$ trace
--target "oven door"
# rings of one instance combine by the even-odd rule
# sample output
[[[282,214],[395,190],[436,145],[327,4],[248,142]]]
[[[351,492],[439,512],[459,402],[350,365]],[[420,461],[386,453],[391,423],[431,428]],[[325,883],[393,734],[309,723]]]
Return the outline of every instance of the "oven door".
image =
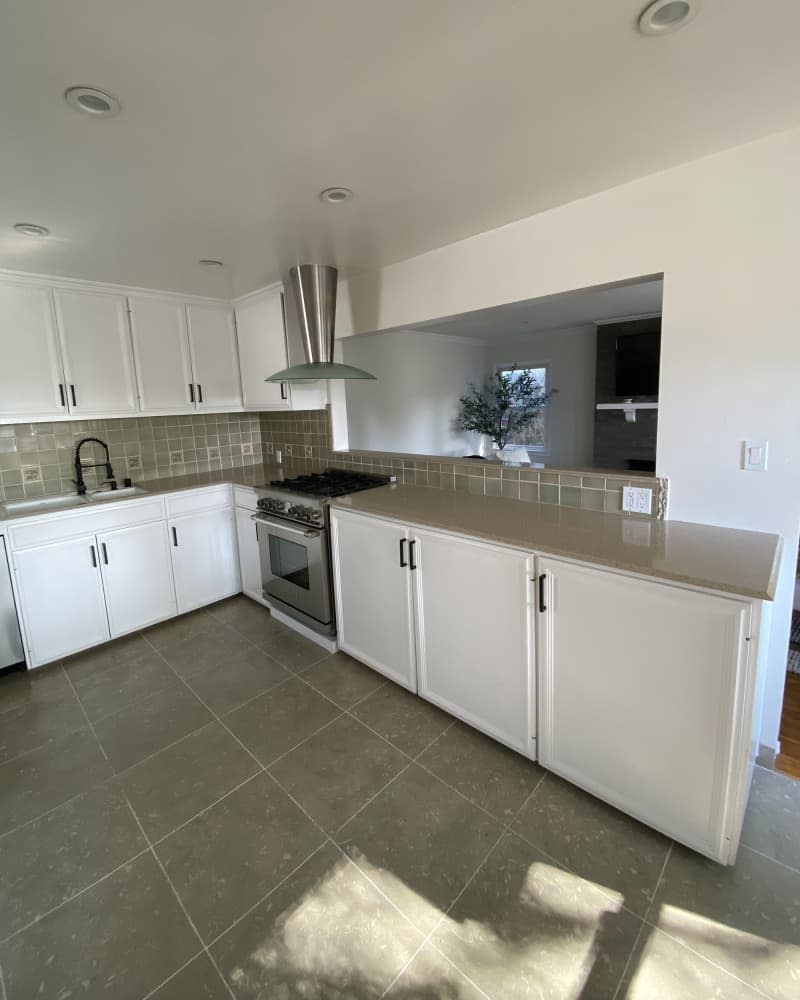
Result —
[[[256,524],[259,547],[263,594],[266,600],[273,598],[324,625],[332,623],[332,609],[327,532],[326,528],[296,526],[265,514],[259,514],[252,517]]]

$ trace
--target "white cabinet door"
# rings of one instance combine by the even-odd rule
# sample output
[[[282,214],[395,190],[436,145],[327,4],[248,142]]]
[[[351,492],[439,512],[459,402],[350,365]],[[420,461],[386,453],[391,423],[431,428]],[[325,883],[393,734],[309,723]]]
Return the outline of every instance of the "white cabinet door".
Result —
[[[183,613],[209,604],[240,592],[241,586],[238,560],[235,522],[233,508],[226,508],[173,517],[169,520],[171,549],[178,613]]]
[[[257,530],[257,524],[253,519],[252,511],[241,508],[235,508],[235,515],[239,558],[241,577],[241,589],[246,595],[263,603],[261,571]]]
[[[201,410],[242,409],[241,387],[234,321],[232,310],[226,306],[189,304],[186,309],[191,356],[197,397],[197,408]]]
[[[268,376],[289,366],[284,324],[282,294],[278,289],[256,299],[240,305],[236,310],[236,324],[242,385],[243,402],[246,409],[288,409],[291,405],[288,383],[271,383],[264,381]]]
[[[750,716],[755,671],[747,639],[752,608],[744,602],[542,557],[536,568],[544,577],[542,596],[546,610],[538,614],[539,760],[546,767],[695,850],[728,864],[735,857],[744,805],[749,737],[734,720]]]
[[[66,399],[51,290],[45,287],[7,282],[0,282],[0,392],[0,421],[25,420],[66,415]]]
[[[535,757],[535,687],[533,674],[532,597],[533,556],[462,538],[414,528],[412,541],[416,598],[419,694],[522,754]]]
[[[185,307],[181,301],[143,296],[128,297],[132,339],[138,389],[142,412],[153,413],[187,412],[194,408],[195,389],[190,360]]]
[[[177,614],[166,522],[159,521],[132,526],[96,535],[111,636],[115,637],[152,624]]]
[[[106,641],[110,636],[99,563],[99,556],[94,535],[35,547],[14,552],[13,561],[20,602],[20,610],[30,655],[30,666],[37,666]]]
[[[332,512],[332,540],[339,647],[415,693],[417,689],[414,647],[411,573],[408,566],[409,531],[402,525],[337,510]]]
[[[124,296],[111,293],[56,289],[54,294],[68,394],[69,409],[72,414],[122,414],[139,412],[127,313],[127,302]]]

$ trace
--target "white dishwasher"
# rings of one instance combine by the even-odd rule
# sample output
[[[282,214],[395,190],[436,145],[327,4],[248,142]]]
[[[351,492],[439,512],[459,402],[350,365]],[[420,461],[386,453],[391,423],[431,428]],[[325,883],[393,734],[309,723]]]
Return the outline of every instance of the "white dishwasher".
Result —
[[[0,534],[0,669],[12,666],[24,661],[24,656],[15,603],[11,584],[10,573],[4,537]]]

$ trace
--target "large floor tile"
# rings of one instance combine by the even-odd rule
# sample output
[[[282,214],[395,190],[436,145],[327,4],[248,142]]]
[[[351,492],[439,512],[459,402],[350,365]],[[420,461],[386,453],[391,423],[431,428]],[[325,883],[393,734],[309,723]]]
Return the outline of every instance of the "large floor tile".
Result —
[[[214,664],[187,678],[187,683],[214,713],[223,715],[290,677],[290,673],[262,650],[242,639],[245,645]]]
[[[214,634],[190,637],[162,648],[161,653],[176,673],[185,678],[210,669],[222,669],[230,660],[241,656],[253,647],[252,643],[224,625],[216,624]]]
[[[38,816],[110,777],[113,771],[88,727],[24,755],[0,767],[0,834]]]
[[[323,647],[290,629],[285,629],[264,639],[257,640],[260,647],[286,668],[294,672],[300,673],[330,655]]]
[[[473,983],[458,969],[431,945],[426,944],[418,953],[385,995],[385,1000],[486,1000],[486,994]]]
[[[73,679],[75,691],[88,718],[94,722],[106,715],[113,714],[130,706],[135,702],[179,683],[174,674],[156,651],[146,648],[139,655],[80,679]]]
[[[427,772],[413,764],[334,836],[353,859],[418,927],[428,933],[466,884],[502,832],[501,825]]]
[[[523,1000],[538,996],[553,1000],[569,1000],[613,997],[643,922],[593,884],[557,866],[529,844],[508,833],[433,935],[432,942],[487,995],[498,1000]]]
[[[65,904],[0,947],[0,958],[9,1000],[38,997],[65,1000],[69,997],[139,1000],[197,952],[198,941],[153,856],[147,853]]]
[[[745,849],[740,849],[735,867],[724,867],[676,845],[671,854],[649,920],[664,931],[769,996],[786,1000],[797,997],[800,977],[800,875],[777,863]]]
[[[258,697],[225,717],[225,722],[239,739],[252,751],[265,766],[304,740],[338,715],[340,710],[336,706],[298,679],[292,679]]]
[[[513,817],[545,774],[538,765],[464,724],[457,722],[423,753],[419,762],[475,802],[499,818],[507,822]]]
[[[70,694],[69,682],[59,662],[33,670],[18,670],[0,676],[0,714],[21,708],[33,702],[42,703],[60,702]]]
[[[55,701],[35,699],[0,714],[0,764],[51,741],[59,739],[86,726],[86,720],[79,704],[71,690],[65,690],[61,700]]]
[[[205,941],[211,940],[258,901],[324,841],[324,835],[268,776],[263,772],[160,843],[156,850]]]
[[[247,597],[241,595],[207,609],[212,616],[234,629],[245,637],[258,644],[268,643],[276,637],[289,631],[287,627],[273,618],[268,609]]]
[[[9,936],[130,859],[146,847],[146,842],[121,792],[107,782],[0,839],[0,939]]]
[[[150,628],[143,633],[146,640],[158,649],[163,650],[189,639],[210,638],[219,633],[220,629],[219,622],[204,610],[200,609],[171,619]]]
[[[452,717],[415,695],[389,681],[374,693],[353,708],[353,714],[366,724],[407,754],[413,757],[420,753],[453,723]]]
[[[794,869],[800,870],[800,782],[775,772],[756,766],[740,842]]]
[[[418,948],[423,939],[340,852],[328,844],[308,860],[297,872],[210,948],[237,1000],[377,1000]]]
[[[139,633],[134,633],[74,655],[64,660],[63,665],[73,684],[78,684],[108,669],[114,668],[152,652],[152,648]]]
[[[219,974],[205,953],[196,958],[176,975],[153,993],[149,1000],[230,1000],[230,995],[222,981]]]
[[[360,663],[347,654],[340,651],[326,658],[303,673],[303,679],[312,685],[343,708],[347,709],[385,684],[386,680],[382,675]]]
[[[335,830],[344,823],[408,763],[407,757],[349,716],[342,716],[278,761],[269,769],[283,787],[328,831]]]
[[[670,844],[668,839],[554,775],[548,774],[515,821],[514,829],[564,866],[622,896],[626,908],[644,916],[652,899]]]
[[[159,840],[259,771],[259,766],[222,725],[215,721],[123,773],[119,780],[149,838],[153,841]]]
[[[763,1000],[763,995],[654,928],[646,927],[631,959],[629,967],[618,994],[618,1000],[706,1000]]]
[[[116,771],[120,772],[211,721],[212,715],[184,685],[179,684],[130,706],[114,715],[106,716],[95,724],[95,732]]]

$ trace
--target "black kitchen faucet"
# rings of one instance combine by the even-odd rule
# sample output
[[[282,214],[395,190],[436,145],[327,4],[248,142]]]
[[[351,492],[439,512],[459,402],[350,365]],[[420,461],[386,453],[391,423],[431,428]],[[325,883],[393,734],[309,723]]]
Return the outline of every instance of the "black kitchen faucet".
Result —
[[[101,440],[95,437],[86,437],[78,442],[75,453],[75,462],[76,478],[74,481],[77,487],[78,495],[82,496],[86,494],[86,486],[83,477],[83,468],[95,468],[105,466],[107,475],[111,490],[116,490],[117,486],[110,460],[109,449],[107,444]],[[80,454],[82,446],[89,442],[93,442],[102,446],[105,452],[105,462],[95,463],[82,463],[80,459]]]

